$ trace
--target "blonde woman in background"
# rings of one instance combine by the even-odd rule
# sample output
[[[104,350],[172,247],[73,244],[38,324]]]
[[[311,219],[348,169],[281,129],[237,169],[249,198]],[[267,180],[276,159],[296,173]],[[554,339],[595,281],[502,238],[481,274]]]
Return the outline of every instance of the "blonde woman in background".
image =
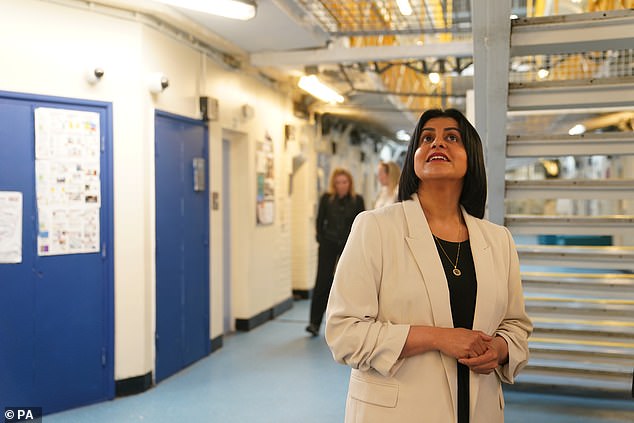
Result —
[[[331,173],[328,192],[321,195],[316,222],[316,237],[319,244],[318,255],[318,267],[315,285],[312,296],[310,314],[310,321],[306,329],[313,337],[318,335],[332,285],[336,264],[348,238],[355,217],[365,209],[364,201],[361,195],[355,193],[353,178],[348,170],[341,168],[336,168]]]
[[[400,167],[394,161],[384,162],[383,161],[378,164],[377,177],[381,187],[379,194],[375,202],[374,209],[395,203],[398,192],[398,184],[401,172]]]

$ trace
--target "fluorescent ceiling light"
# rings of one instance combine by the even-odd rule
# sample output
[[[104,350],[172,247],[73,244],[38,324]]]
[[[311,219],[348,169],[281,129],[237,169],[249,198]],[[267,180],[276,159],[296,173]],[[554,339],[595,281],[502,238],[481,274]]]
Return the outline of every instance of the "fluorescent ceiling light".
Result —
[[[411,137],[409,133],[406,131],[402,129],[400,129],[395,133],[397,140],[402,141],[410,141]]]
[[[256,13],[256,5],[254,1],[250,0],[155,0],[159,2],[177,7],[229,18],[241,20],[248,20],[254,17]]]
[[[529,64],[525,63],[520,63],[512,67],[513,70],[517,72],[527,72],[531,70],[531,66]]]
[[[429,79],[430,82],[435,85],[436,83],[437,85],[440,81],[440,74],[436,72],[433,72],[428,75]]]
[[[514,14],[511,14],[510,17],[511,20],[514,20],[519,18],[518,15]]]
[[[548,77],[549,75],[549,70],[543,68],[538,70],[537,75],[539,79],[544,79]]]
[[[399,9],[402,15],[406,16],[410,16],[413,12],[413,11],[410,4],[408,0],[396,0]]]
[[[586,127],[582,124],[578,124],[574,126],[568,131],[569,135],[578,135],[582,134],[586,132]]]
[[[332,103],[341,103],[344,101],[344,97],[331,88],[319,81],[316,75],[312,75],[308,76],[302,76],[299,81],[298,86],[305,91],[317,98],[325,102]]]

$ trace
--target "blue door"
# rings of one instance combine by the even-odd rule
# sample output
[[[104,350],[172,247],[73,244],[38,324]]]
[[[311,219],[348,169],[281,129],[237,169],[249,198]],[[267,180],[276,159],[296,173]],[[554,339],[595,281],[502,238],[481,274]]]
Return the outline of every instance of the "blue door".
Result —
[[[207,175],[207,128],[204,122],[157,111],[155,120],[156,205],[156,382],[162,380],[207,355],[210,351],[209,326],[209,222]]]
[[[0,191],[16,191],[22,193],[23,201],[22,224],[22,261],[15,264],[0,264],[0,411],[9,406],[42,406],[44,414],[114,398],[113,333],[113,263],[112,256],[111,104],[0,92]],[[92,253],[45,256],[37,256],[37,213],[35,183],[34,110],[38,107],[58,108],[94,112],[100,114],[101,152],[100,156],[101,204],[99,220],[100,228],[100,251]]]

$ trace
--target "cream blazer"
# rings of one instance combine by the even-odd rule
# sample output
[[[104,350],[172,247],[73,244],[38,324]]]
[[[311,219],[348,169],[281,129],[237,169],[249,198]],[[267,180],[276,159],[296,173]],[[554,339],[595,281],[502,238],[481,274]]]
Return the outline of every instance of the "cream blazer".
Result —
[[[410,200],[360,214],[356,219],[336,271],[327,309],[325,337],[336,361],[352,367],[347,398],[345,423],[457,422],[457,360],[436,350],[399,360],[411,324],[453,328],[447,280],[429,226],[415,193]],[[532,325],[525,311],[518,258],[510,232],[505,228],[467,214],[463,209],[463,214],[468,230],[477,278],[477,294],[473,329],[501,336],[508,342],[509,362],[488,375],[470,373],[470,423],[504,422],[504,401],[500,382],[513,383],[515,376],[527,362],[529,353],[527,339],[532,331]]]

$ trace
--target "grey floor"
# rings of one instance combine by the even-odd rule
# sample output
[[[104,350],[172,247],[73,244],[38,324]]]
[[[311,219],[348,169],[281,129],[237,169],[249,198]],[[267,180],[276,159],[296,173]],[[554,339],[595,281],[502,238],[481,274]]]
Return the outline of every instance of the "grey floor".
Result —
[[[221,349],[142,394],[121,398],[44,417],[44,423],[107,422],[125,423],[202,422],[243,423],[325,423],[342,422],[349,369],[334,362],[323,338],[309,338],[304,331],[309,305],[309,301],[298,301],[290,311],[250,332],[227,336]],[[634,400],[605,400],[514,392],[506,392],[506,422],[563,423],[634,422]]]

